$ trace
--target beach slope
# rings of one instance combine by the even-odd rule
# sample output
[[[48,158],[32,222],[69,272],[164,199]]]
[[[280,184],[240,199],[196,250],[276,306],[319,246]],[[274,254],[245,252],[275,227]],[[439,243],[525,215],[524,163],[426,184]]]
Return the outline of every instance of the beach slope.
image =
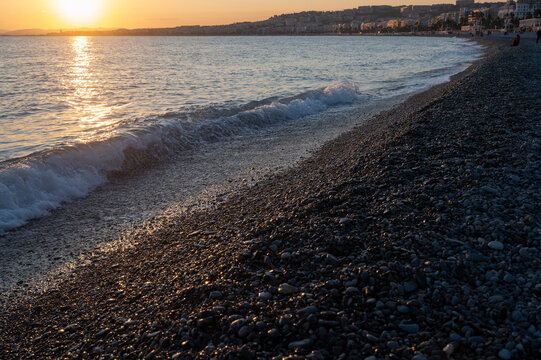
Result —
[[[137,245],[75,272],[71,278],[38,296],[10,299],[0,314],[0,353],[3,358],[62,358],[177,359],[200,358],[243,359],[268,358],[349,359],[377,358],[486,359],[535,358],[541,356],[541,270],[540,261],[541,157],[541,47],[526,41],[517,49],[504,42],[488,44],[487,57],[446,83],[416,96],[324,146],[318,153],[291,170],[263,181],[213,209],[162,222],[153,231],[137,238]]]

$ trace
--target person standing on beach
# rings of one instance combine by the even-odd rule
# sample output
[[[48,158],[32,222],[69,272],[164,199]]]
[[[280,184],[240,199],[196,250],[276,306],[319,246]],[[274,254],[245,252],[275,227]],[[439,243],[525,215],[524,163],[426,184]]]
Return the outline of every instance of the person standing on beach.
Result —
[[[536,44],[540,42],[539,41],[541,37],[541,27],[539,30],[538,28],[537,35]]]
[[[513,47],[515,46],[519,46],[520,40],[520,36],[521,35],[517,34],[513,41],[512,45]]]

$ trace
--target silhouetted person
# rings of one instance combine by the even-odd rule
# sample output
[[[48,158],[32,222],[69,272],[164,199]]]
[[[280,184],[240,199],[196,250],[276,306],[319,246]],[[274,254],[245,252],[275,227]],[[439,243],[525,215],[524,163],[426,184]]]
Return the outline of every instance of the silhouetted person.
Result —
[[[539,41],[541,37],[541,30],[540,28],[537,32],[537,35],[536,44],[540,42]]]
[[[517,34],[512,43],[512,46],[519,46],[520,40],[520,36],[521,35]]]

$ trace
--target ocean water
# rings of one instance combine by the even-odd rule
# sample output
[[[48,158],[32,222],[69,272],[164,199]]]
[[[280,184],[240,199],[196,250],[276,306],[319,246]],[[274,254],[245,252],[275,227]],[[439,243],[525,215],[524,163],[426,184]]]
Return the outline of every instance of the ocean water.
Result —
[[[165,166],[183,154],[207,147],[224,148],[234,139],[252,137],[270,127],[293,126],[308,117],[379,101],[414,92],[445,81],[481,55],[480,47],[463,39],[414,37],[0,37],[0,235],[24,225],[29,220],[42,217],[76,199],[82,198],[111,181],[119,181],[157,166]]]

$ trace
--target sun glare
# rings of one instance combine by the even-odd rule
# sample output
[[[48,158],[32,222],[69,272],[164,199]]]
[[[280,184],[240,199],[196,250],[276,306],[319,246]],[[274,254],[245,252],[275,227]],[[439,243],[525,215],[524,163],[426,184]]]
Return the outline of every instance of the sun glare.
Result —
[[[101,4],[101,0],[56,0],[56,6],[58,11],[61,15],[67,21],[78,24],[86,24],[96,19],[100,12]]]

